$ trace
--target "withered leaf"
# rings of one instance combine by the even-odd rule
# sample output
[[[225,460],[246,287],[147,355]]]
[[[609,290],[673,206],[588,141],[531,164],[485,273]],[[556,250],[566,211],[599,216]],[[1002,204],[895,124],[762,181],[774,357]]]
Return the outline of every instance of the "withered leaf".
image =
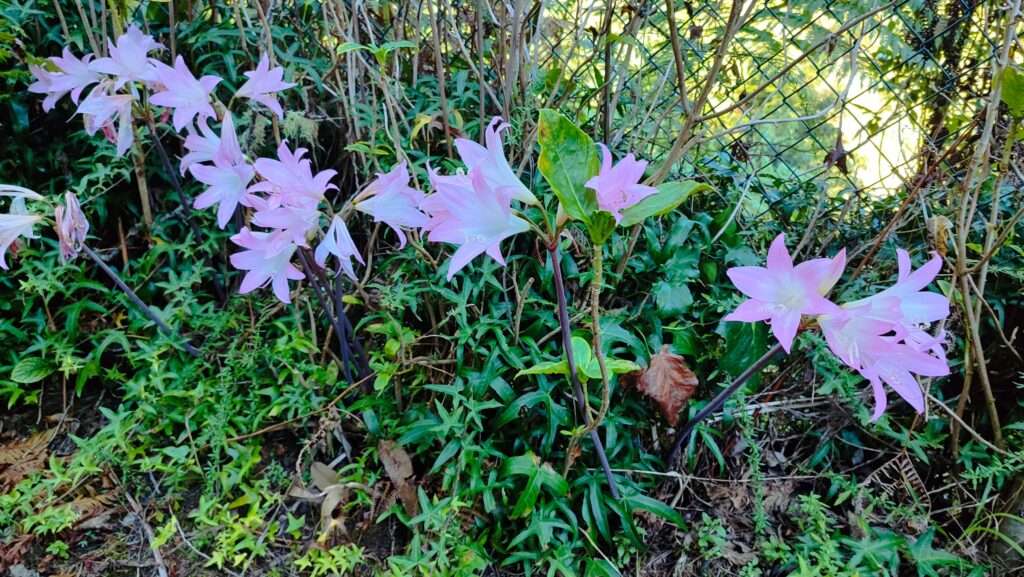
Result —
[[[378,445],[379,454],[389,478],[395,487],[399,497],[408,515],[413,516],[418,514],[418,504],[415,487],[412,482],[413,469],[410,457],[401,446],[390,440],[381,440]]]
[[[827,169],[833,166],[838,168],[843,175],[849,175],[849,170],[847,162],[849,154],[845,149],[842,142],[842,136],[840,132],[837,136],[836,143],[833,149],[828,152],[823,161]]]
[[[339,480],[337,473],[326,464],[317,461],[312,464],[310,472],[313,484],[321,491],[326,491],[328,487],[338,484]]]
[[[664,345],[659,353],[652,356],[650,366],[637,377],[636,387],[639,391],[654,400],[667,422],[674,427],[678,424],[679,414],[699,384],[699,380],[685,362],[682,356],[670,352],[668,346]]]

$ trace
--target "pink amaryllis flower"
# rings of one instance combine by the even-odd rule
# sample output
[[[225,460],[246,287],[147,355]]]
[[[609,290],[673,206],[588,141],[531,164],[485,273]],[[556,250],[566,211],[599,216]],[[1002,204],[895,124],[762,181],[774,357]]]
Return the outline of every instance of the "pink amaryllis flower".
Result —
[[[946,296],[922,290],[932,282],[941,269],[942,259],[937,254],[919,269],[913,272],[909,254],[902,249],[898,251],[899,277],[894,285],[872,296],[848,303],[818,319],[829,348],[842,362],[862,374],[871,383],[875,401],[872,420],[878,419],[887,407],[887,401],[883,384],[887,384],[919,412],[924,412],[924,396],[914,375],[936,377],[950,374],[941,336],[933,336],[925,330],[931,323],[947,318],[949,314],[949,303]]]
[[[485,133],[486,148],[473,141],[463,138],[455,139],[455,145],[462,160],[469,171],[478,170],[491,188],[496,189],[504,189],[513,198],[527,204],[538,204],[537,199],[519,179],[509,164],[504,152],[500,133],[510,126],[499,117],[493,117]]]
[[[595,190],[599,209],[613,214],[617,224],[621,219],[623,210],[656,193],[657,189],[650,186],[639,184],[647,165],[647,161],[638,161],[632,153],[627,154],[618,164],[614,164],[610,150],[603,144],[599,144],[602,151],[602,163],[599,173],[587,181],[586,187]]]
[[[81,59],[77,58],[68,47],[64,47],[61,57],[49,57],[50,62],[58,69],[55,73],[40,66],[30,65],[30,70],[37,80],[27,88],[31,93],[46,94],[43,104],[44,111],[52,110],[58,100],[70,92],[73,103],[78,104],[82,92],[86,87],[99,81],[101,76],[89,67],[89,61],[94,56],[90,54]]]
[[[116,147],[118,156],[122,156],[131,146],[134,141],[134,134],[132,120],[132,111],[133,99],[130,94],[110,94],[102,82],[101,85],[93,89],[87,98],[82,101],[77,110],[85,119],[85,127],[88,134],[93,135],[98,130],[112,128],[116,117],[117,123]]]
[[[114,76],[115,80],[114,88],[118,89],[128,82],[137,81],[149,84],[157,81],[156,67],[148,56],[149,52],[158,49],[162,49],[163,45],[157,42],[149,35],[144,33],[133,23],[124,34],[117,38],[116,45],[108,41],[108,57],[99,58],[90,63],[90,68],[95,71]]]
[[[507,187],[494,188],[481,171],[473,169],[465,179],[432,179],[437,189],[436,193],[425,198],[419,206],[431,217],[424,227],[430,241],[451,243],[459,246],[451,259],[447,275],[448,280],[477,256],[485,252],[504,267],[505,263],[499,244],[505,239],[519,233],[529,230],[528,222],[514,214],[511,209],[511,190]]]
[[[284,69],[280,67],[270,68],[268,55],[264,52],[255,70],[243,73],[249,78],[238,90],[235,95],[251,99],[264,105],[271,109],[279,118],[283,118],[283,109],[273,94],[295,86],[295,83],[286,82],[282,81]]]
[[[359,194],[353,200],[353,204],[356,209],[372,216],[375,222],[383,222],[395,231],[399,238],[401,248],[405,246],[406,238],[402,228],[418,228],[427,224],[427,216],[420,211],[419,207],[424,197],[423,193],[409,185],[410,177],[406,161],[402,161],[394,166],[388,173],[380,174]]]
[[[220,148],[220,137],[208,124],[208,117],[197,122],[198,134],[194,128],[189,130],[184,142],[185,148],[188,152],[180,159],[180,174],[184,175],[192,164],[212,161]],[[227,112],[226,116],[231,114]]]
[[[44,198],[33,191],[22,187],[11,185],[0,185],[0,196],[6,196],[12,199],[10,208],[8,213],[0,213],[0,269],[10,270],[5,258],[9,247],[20,237],[35,238],[34,227],[42,220],[42,216],[29,213],[25,206],[25,200],[40,200]]]
[[[307,205],[309,200],[319,204],[328,189],[337,189],[330,181],[337,172],[333,170],[326,170],[313,174],[311,160],[303,158],[307,150],[300,147],[293,152],[288,148],[287,141],[282,141],[277,150],[278,159],[258,158],[254,164],[256,171],[263,180],[249,187],[249,193],[261,192],[267,194],[266,205],[271,208],[283,205]]]
[[[65,204],[56,206],[54,210],[55,228],[58,238],[61,262],[66,263],[72,261],[77,257],[83,246],[90,227],[89,223],[81,209],[77,196],[71,192],[65,192]]]
[[[225,116],[217,143],[217,148],[211,156],[214,165],[200,164],[192,164],[190,169],[195,178],[209,187],[193,201],[196,209],[205,209],[217,203],[217,221],[219,228],[223,229],[234,213],[238,205],[244,198],[249,184],[256,174],[254,168],[246,162],[238,142],[231,114],[227,112]]]
[[[356,277],[352,262],[352,258],[365,265],[363,258],[355,245],[345,224],[340,215],[335,215],[327,232],[315,251],[314,258],[319,266],[324,267],[329,255],[335,256],[346,275],[354,281]]]
[[[265,285],[269,282],[276,297],[283,303],[290,303],[288,280],[300,280],[305,278],[304,274],[290,262],[297,246],[289,240],[287,235],[279,232],[271,233],[254,232],[245,226],[239,233],[231,237],[231,241],[247,250],[230,255],[230,263],[237,269],[247,271],[239,289],[239,294],[246,294]]]
[[[785,244],[784,234],[779,234],[770,245],[766,267],[747,266],[730,268],[726,273],[737,288],[750,298],[723,319],[727,321],[755,322],[765,320],[770,322],[773,334],[788,353],[800,325],[802,315],[815,315],[830,312],[837,307],[824,297],[839,279],[845,265],[845,249],[831,259],[825,258],[807,261],[795,266]]]
[[[178,54],[173,67],[155,61],[156,77],[163,89],[152,96],[150,100],[153,104],[167,108],[173,109],[173,125],[179,133],[185,126],[190,125],[195,117],[199,116],[200,120],[217,116],[210,102],[210,94],[221,78],[211,75],[205,75],[197,80],[186,64],[182,56]]]

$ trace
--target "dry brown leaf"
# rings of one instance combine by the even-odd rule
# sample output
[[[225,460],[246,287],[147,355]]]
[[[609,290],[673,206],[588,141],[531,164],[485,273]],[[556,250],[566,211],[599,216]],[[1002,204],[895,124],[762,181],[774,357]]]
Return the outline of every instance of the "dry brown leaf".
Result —
[[[669,352],[669,345],[664,345],[659,353],[652,356],[650,366],[639,375],[635,377],[638,390],[655,401],[667,422],[674,427],[678,424],[679,414],[699,384],[699,380],[685,362],[682,356]]]
[[[28,476],[44,467],[49,454],[48,447],[50,442],[57,433],[56,429],[48,429],[34,434],[27,438],[13,441],[0,447],[0,488],[5,490],[15,485]]]
[[[414,516],[419,513],[415,487],[413,483],[413,469],[410,457],[399,445],[389,440],[381,440],[378,445],[379,454],[388,476],[395,488],[407,514]]]
[[[331,486],[339,483],[339,478],[337,473],[326,464],[319,462],[313,462],[310,472],[313,484],[321,491],[326,491]]]
[[[348,500],[349,490],[341,485],[335,485],[328,488],[321,504],[320,516],[321,524],[321,533],[317,539],[318,543],[324,544],[334,537],[347,535],[347,529],[345,525],[345,515],[342,506]]]

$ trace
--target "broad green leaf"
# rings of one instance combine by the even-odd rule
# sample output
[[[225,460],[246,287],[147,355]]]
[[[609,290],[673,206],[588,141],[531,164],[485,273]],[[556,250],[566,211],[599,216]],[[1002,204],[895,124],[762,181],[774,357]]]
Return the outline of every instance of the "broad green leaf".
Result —
[[[55,368],[48,360],[38,357],[30,357],[21,360],[13,369],[11,375],[11,380],[23,384],[31,384],[42,380],[54,372]]]
[[[568,374],[567,364],[565,360],[550,362],[541,362],[520,371],[516,374],[516,378],[526,375],[549,374],[560,374],[564,375]]]
[[[353,42],[345,42],[336,47],[336,53],[339,55],[358,50],[371,50],[373,49],[369,46]]]
[[[632,495],[624,498],[630,504],[631,508],[643,510],[658,516],[680,528],[685,528],[685,522],[681,514],[665,503],[656,499],[642,495]]]
[[[737,376],[763,355],[767,349],[767,331],[765,323],[725,322],[722,330],[726,341],[726,350],[720,361],[720,366],[731,376]],[[751,386],[756,386],[760,379],[760,375],[755,375],[748,381]]]
[[[565,212],[569,217],[580,221],[589,226],[592,216],[597,210],[597,203],[594,191],[585,187],[585,183],[598,172],[600,164],[599,156],[592,139],[561,113],[550,109],[542,109],[539,114],[538,133],[538,142],[541,148],[538,164],[539,170],[558,198]]]
[[[1007,67],[1003,72],[1003,81],[1001,93],[1001,98],[1006,105],[1011,115],[1019,119],[1024,118],[1024,73],[1013,67]]]
[[[664,183],[657,187],[658,192],[642,200],[638,203],[622,211],[622,218],[618,224],[626,227],[635,225],[652,216],[662,216],[669,213],[685,201],[690,195],[711,190],[712,186],[694,181],[675,181]]]
[[[672,317],[680,315],[686,311],[693,303],[693,296],[685,281],[673,280],[659,281],[655,286],[655,300],[659,313],[664,317]]]
[[[958,565],[963,562],[958,556],[945,550],[935,549],[932,545],[935,535],[935,530],[932,526],[913,542],[908,544],[907,549],[915,563],[919,577],[940,577],[935,567]]]

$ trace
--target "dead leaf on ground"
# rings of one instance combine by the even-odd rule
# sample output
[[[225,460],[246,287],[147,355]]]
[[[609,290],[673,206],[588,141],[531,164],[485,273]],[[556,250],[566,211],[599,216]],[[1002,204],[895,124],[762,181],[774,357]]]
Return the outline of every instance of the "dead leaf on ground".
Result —
[[[395,487],[399,497],[408,515],[415,516],[419,513],[416,491],[413,481],[413,467],[409,456],[402,447],[389,440],[381,440],[378,445],[378,450],[387,475]]]
[[[0,488],[6,490],[15,485],[29,475],[43,468],[49,453],[48,446],[57,433],[57,428],[52,428],[38,432],[25,439],[19,439],[0,446]]]
[[[678,424],[679,414],[695,391],[699,383],[698,378],[688,366],[682,356],[669,352],[669,345],[664,345],[660,352],[651,357],[650,367],[638,374],[633,372],[632,377],[635,381],[638,390],[655,401],[668,424],[674,427]]]

